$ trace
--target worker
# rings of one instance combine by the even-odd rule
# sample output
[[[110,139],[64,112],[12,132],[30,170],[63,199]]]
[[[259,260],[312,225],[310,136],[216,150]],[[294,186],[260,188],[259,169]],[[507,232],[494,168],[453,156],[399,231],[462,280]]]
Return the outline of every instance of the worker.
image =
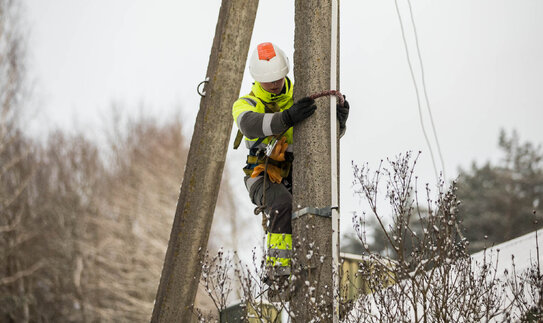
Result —
[[[249,69],[254,81],[251,92],[247,95],[240,97],[233,105],[232,112],[234,120],[239,129],[234,146],[239,146],[242,136],[249,151],[247,163],[243,169],[245,174],[244,181],[252,202],[264,211],[263,226],[267,235],[266,250],[266,283],[280,282],[282,284],[287,281],[291,270],[290,264],[292,253],[292,228],[291,224],[292,208],[292,179],[291,164],[294,159],[292,146],[293,142],[293,131],[292,127],[310,117],[315,111],[317,107],[313,99],[306,97],[293,103],[293,83],[287,76],[289,69],[289,62],[287,57],[277,45],[267,42],[259,44],[250,57]],[[337,106],[340,135],[344,133],[346,128],[345,124],[349,113],[349,105],[346,100],[343,106]],[[266,158],[267,145],[275,143],[274,149],[269,151]]]

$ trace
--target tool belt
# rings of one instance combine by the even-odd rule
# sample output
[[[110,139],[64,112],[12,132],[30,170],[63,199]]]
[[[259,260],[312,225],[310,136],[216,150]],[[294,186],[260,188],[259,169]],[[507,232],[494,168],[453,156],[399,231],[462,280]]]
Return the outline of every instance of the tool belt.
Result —
[[[252,175],[253,170],[256,166],[261,164],[265,165],[266,161],[266,157],[263,151],[255,149],[251,149],[246,161],[246,165],[243,169],[244,173],[248,176]],[[268,165],[273,165],[281,169],[281,177],[286,178],[289,174],[291,169],[293,158],[293,154],[289,152],[285,152],[285,159],[287,160],[281,162],[275,160],[271,158],[268,158]]]

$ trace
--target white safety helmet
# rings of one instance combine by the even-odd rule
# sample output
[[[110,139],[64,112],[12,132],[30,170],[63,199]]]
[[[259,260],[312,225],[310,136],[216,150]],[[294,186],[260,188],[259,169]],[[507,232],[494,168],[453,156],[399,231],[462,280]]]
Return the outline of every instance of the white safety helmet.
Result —
[[[288,59],[282,50],[279,47],[269,42],[259,44],[252,54],[249,65],[249,70],[255,81],[262,82],[272,82],[283,78],[289,73],[289,63]]]

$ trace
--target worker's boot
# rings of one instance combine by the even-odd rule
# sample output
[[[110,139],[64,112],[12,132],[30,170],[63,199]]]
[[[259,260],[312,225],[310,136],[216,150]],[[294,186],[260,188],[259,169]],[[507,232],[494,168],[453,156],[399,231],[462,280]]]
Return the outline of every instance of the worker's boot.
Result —
[[[268,300],[271,302],[289,302],[292,290],[291,291],[292,287],[290,281],[290,275],[279,275],[281,276],[276,276],[272,278],[266,277],[265,283],[269,285],[268,292]]]

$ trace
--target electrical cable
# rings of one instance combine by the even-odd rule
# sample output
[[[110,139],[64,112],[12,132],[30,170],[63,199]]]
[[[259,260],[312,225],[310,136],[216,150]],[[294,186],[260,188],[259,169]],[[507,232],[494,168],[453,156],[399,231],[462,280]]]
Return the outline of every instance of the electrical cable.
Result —
[[[431,157],[433,167],[437,183],[439,183],[439,178],[434,156],[430,141],[427,134],[424,124],[421,106],[421,102],[419,90],[416,80],[412,64],[408,46],[404,27],[403,22],[398,4],[398,0],[395,0],[395,5],[397,14],[399,21],[405,51],[410,72],[410,73],[415,90],[419,115],[419,118],[423,134],[427,144]]]
[[[421,77],[423,90],[426,104],[430,119],[436,145],[441,163],[443,179],[444,181],[446,179],[444,158],[443,158],[435,126],[427,93],[425,78],[424,67],[419,44],[417,31],[411,4],[410,0],[407,0],[411,22],[413,29],[416,46],[421,72]],[[421,106],[419,92],[413,70],[404,29],[402,20],[397,0],[395,0],[396,11],[397,13],[402,33],[402,37],[411,74],[416,93],[420,120],[422,129],[431,155],[433,165],[437,183],[441,191],[441,185],[439,185],[439,179],[435,163],[434,155],[427,136],[422,117]],[[458,234],[461,239],[465,239],[457,223],[455,223],[455,227]]]
[[[419,62],[421,70],[421,77],[424,95],[434,136],[438,153],[440,158],[442,170],[443,177],[444,181],[446,179],[444,158],[443,158],[434,122],[426,87],[424,67],[420,48],[418,39],[418,35],[414,19],[414,17],[410,0],[407,0],[409,8],[410,15],[411,21],[413,28],[416,45]]]

